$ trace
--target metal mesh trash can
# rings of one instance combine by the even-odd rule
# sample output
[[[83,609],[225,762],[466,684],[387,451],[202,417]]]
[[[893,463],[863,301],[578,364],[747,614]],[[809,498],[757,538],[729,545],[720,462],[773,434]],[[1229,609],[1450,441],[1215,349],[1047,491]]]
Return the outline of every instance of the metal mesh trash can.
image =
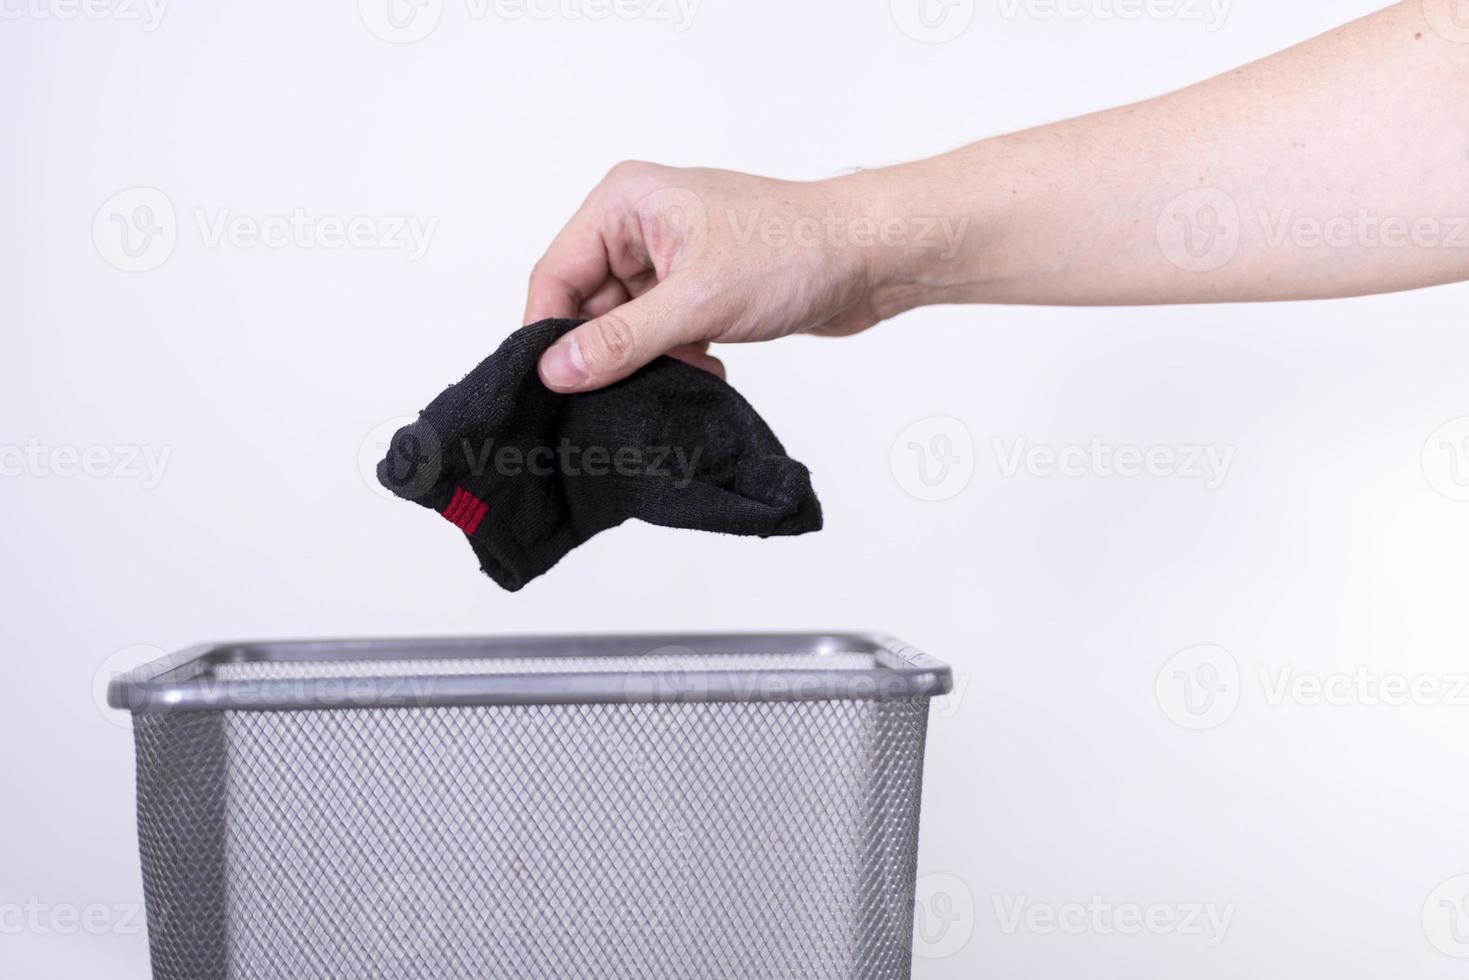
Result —
[[[235,643],[193,648],[115,679],[110,703],[134,712],[139,832],[154,977],[160,980],[359,978],[901,978],[910,976],[915,858],[928,701],[951,687],[946,665],[888,638],[854,634],[755,634]]]

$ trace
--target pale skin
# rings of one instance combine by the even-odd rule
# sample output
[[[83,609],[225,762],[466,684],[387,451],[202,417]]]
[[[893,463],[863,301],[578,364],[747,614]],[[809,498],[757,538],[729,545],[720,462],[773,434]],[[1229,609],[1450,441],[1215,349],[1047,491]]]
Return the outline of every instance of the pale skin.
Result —
[[[800,332],[844,336],[911,309],[931,304],[1136,305],[1325,299],[1404,290],[1469,279],[1469,46],[1434,32],[1420,0],[1408,0],[1248,66],[1153,100],[979,142],[931,159],[812,182],[790,182],[719,170],[674,168],[639,162],[621,163],[596,187],[534,268],[525,315],[527,323],[550,317],[588,317],[541,358],[540,377],[552,389],[572,392],[604,387],[665,353],[723,376],[708,344],[765,340]]]

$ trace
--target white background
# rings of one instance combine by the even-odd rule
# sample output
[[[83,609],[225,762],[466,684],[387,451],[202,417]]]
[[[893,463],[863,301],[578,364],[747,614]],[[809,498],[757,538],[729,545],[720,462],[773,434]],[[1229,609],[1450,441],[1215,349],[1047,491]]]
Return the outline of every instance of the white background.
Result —
[[[0,59],[0,446],[40,448],[0,480],[0,736],[0,976],[145,978],[147,939],[125,908],[140,901],[129,733],[95,706],[95,686],[139,644],[168,650],[209,638],[494,632],[875,627],[953,663],[961,690],[935,707],[924,797],[921,978],[1469,977],[1448,913],[1469,868],[1464,703],[1378,704],[1352,686],[1335,705],[1273,692],[1280,677],[1327,678],[1357,672],[1451,684],[1468,670],[1469,504],[1448,497],[1469,466],[1429,436],[1469,412],[1468,285],[1352,302],[1148,310],[928,309],[846,341],[799,339],[723,351],[733,381],[813,474],[828,520],[819,536],[744,541],[630,524],[600,536],[515,596],[483,579],[460,535],[417,508],[378,497],[359,473],[359,447],[381,423],[414,412],[518,326],[529,266],[608,166],[629,157],[813,179],[940,151],[980,137],[1157,94],[1290,45],[1378,4],[1235,0],[1218,30],[1186,17],[1106,18],[1101,0],[1068,18],[992,0],[952,10],[970,26],[946,44],[920,44],[897,27],[886,0],[845,3],[703,0],[686,31],[661,18],[472,16],[465,0],[445,0],[437,29],[416,44],[390,44],[371,33],[352,0],[172,3],[150,31],[130,6],[62,19],[55,0],[2,0]],[[1003,475],[993,442],[1083,446],[1096,436],[1111,446],[1233,448],[1233,464],[1216,490],[1193,478]],[[292,213],[412,216],[438,222],[425,256],[378,248],[209,244],[199,221]],[[1221,943],[1187,930],[1130,935],[1089,919],[1072,933],[1006,922],[1017,901],[1058,911],[1093,898],[1167,910],[1202,905],[1233,916]],[[157,269],[124,273],[108,263],[106,200],[134,186],[160,189],[176,211],[177,242]],[[906,427],[936,415],[959,419],[974,445],[951,444],[974,475],[963,491],[935,503],[905,493],[934,422],[890,451]],[[1209,714],[1192,714],[1176,669],[1203,680],[1210,663],[1227,689]],[[56,475],[68,448],[104,447],[111,475]],[[122,466],[128,446],[170,453],[158,485]],[[68,927],[66,911],[92,907],[101,928]]]

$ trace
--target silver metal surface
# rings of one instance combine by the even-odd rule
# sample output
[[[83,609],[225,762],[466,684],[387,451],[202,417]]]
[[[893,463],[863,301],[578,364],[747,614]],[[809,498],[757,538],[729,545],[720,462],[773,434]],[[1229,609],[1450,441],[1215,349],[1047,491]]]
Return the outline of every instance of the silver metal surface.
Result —
[[[149,698],[135,715],[140,839],[155,979],[161,980],[303,980],[307,978],[814,978],[880,980],[910,976],[913,885],[928,695],[886,696],[881,686],[839,684],[873,674],[935,677],[933,694],[948,689],[948,668],[895,642],[853,634],[766,636],[641,637],[222,645],[195,651],[132,678],[159,696],[188,684],[287,684],[301,700],[324,696],[323,683],[375,685],[362,705],[343,695],[327,709],[289,701],[280,710],[172,710]],[[498,697],[489,680],[532,677],[548,682],[594,676],[612,684],[590,702],[578,685],[566,702],[435,703],[430,688],[403,706],[379,706],[388,681],[475,679],[479,697]],[[820,673],[832,698],[790,693],[795,680]]]
[[[268,642],[200,645],[117,677],[109,687],[109,704],[136,712],[559,703],[867,699],[890,700],[943,694],[952,682],[948,666],[889,637],[857,633],[824,634],[707,634]],[[445,661],[505,661],[528,664],[550,658],[565,661],[567,669],[500,669],[444,670]],[[397,661],[391,674],[362,670],[333,673],[330,665]],[[837,669],[853,656],[870,657],[860,669]],[[319,668],[289,672],[285,664],[318,664]],[[416,662],[424,665],[422,672],[402,669]],[[593,661],[602,662],[596,669],[579,666]],[[260,665],[252,672],[239,665]]]

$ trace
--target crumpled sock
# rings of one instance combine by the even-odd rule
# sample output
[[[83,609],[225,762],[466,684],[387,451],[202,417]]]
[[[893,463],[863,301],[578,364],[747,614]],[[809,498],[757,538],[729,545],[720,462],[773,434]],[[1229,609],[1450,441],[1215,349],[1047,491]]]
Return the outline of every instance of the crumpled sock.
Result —
[[[596,534],[632,518],[659,525],[743,535],[795,535],[821,529],[823,517],[805,466],[787,456],[768,426],[734,389],[713,375],[669,357],[660,357],[628,378],[597,391],[568,395],[546,389],[536,372],[539,355],[582,320],[545,320],[518,330],[461,381],[445,390],[423,410],[417,421],[397,431],[376,474],[392,493],[440,513],[466,534],[483,570],[506,590],[515,591],[556,564],[564,555]]]

